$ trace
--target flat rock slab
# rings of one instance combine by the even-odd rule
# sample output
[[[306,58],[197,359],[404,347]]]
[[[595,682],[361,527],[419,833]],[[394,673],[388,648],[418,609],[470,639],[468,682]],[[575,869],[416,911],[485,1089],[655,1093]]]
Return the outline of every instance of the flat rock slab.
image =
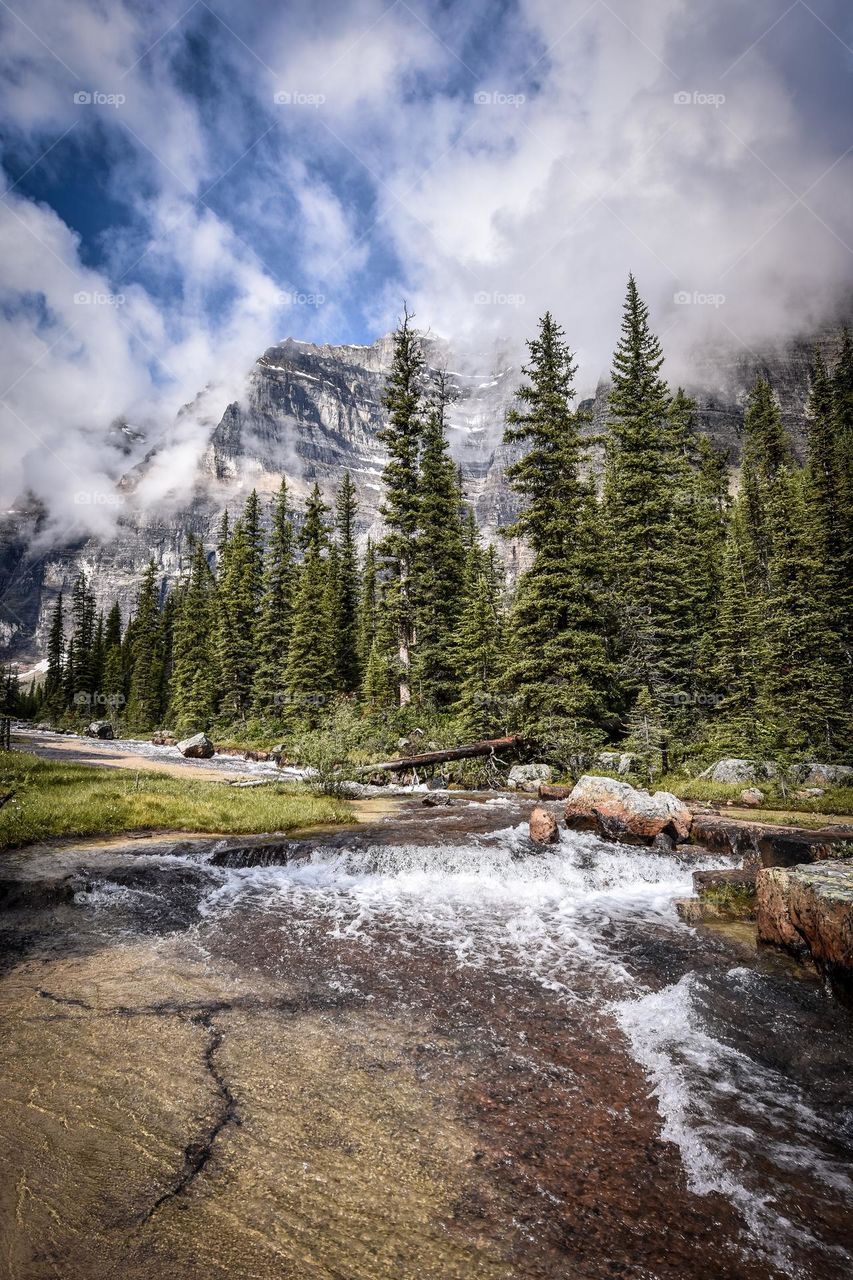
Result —
[[[707,870],[695,870],[692,875],[694,890],[699,893],[716,889],[729,888],[734,888],[754,891],[756,882],[756,868],[744,868],[742,869]]]
[[[746,863],[763,867],[791,866],[844,857],[848,847],[853,854],[853,828],[839,826],[817,829],[808,829],[729,818],[717,814],[697,813],[694,817],[691,835],[691,841],[713,851],[743,857]]]

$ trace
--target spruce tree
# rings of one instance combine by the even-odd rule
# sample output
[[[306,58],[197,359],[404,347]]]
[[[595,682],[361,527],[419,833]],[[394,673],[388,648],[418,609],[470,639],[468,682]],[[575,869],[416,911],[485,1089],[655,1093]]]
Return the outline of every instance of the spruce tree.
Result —
[[[159,723],[162,707],[163,639],[160,614],[156,563],[152,560],[147,567],[138,596],[133,624],[130,655],[132,666],[127,716],[129,723],[134,729],[142,731],[151,729]]]
[[[764,629],[764,602],[756,588],[759,572],[757,553],[750,531],[744,496],[740,493],[733,507],[723,554],[719,608],[713,635],[713,712],[709,740],[721,753],[761,757],[766,752],[766,733],[757,718],[757,709],[767,676],[768,660]]]
[[[439,708],[451,704],[456,694],[453,634],[458,623],[465,587],[465,552],[457,470],[450,457],[446,435],[446,413],[450,395],[444,375],[439,373],[424,427],[419,477],[417,537],[414,563],[417,583],[416,618],[417,649],[414,673],[418,699]]]
[[[358,623],[358,654],[360,671],[365,674],[376,634],[377,586],[377,575],[375,549],[372,540],[368,538],[361,578]]]
[[[93,707],[92,697],[95,692],[95,673],[93,669],[93,648],[95,628],[95,603],[85,576],[82,572],[75,581],[72,594],[71,614],[74,651],[74,675],[72,699],[76,709],[84,715]]]
[[[768,519],[772,532],[772,552],[769,564],[765,622],[769,662],[759,712],[772,735],[773,746],[778,750],[798,749],[809,755],[833,759],[851,748],[851,707],[845,702],[841,646],[827,588],[826,572],[814,540],[802,475],[784,467],[777,474],[769,502]]]
[[[103,670],[101,684],[105,700],[112,716],[122,713],[126,697],[122,652],[122,623],[120,607],[117,601],[108,612],[104,631]]]
[[[507,414],[506,442],[524,444],[528,451],[507,469],[507,478],[524,501],[518,520],[504,532],[525,539],[533,554],[533,564],[520,578],[508,628],[507,685],[519,698],[521,732],[553,744],[556,750],[570,750],[583,741],[596,739],[609,721],[612,673],[603,635],[596,501],[594,491],[581,475],[583,415],[573,409],[575,364],[560,327],[548,312],[540,322],[539,335],[528,343],[530,359],[523,372],[528,381],[517,390],[518,406]]]
[[[213,716],[215,703],[215,678],[212,664],[213,626],[215,615],[215,582],[202,544],[198,542],[194,548],[188,582],[184,583],[178,593],[173,642],[174,659],[172,676],[170,714],[174,719],[179,732],[196,733],[207,729]]]
[[[271,524],[264,571],[264,583],[256,634],[257,661],[252,692],[253,710],[258,715],[272,715],[281,707],[292,613],[295,574],[294,545],[295,537],[289,506],[289,497],[286,481],[284,477],[273,503]]]
[[[609,396],[604,491],[607,537],[610,547],[611,581],[621,620],[620,655],[624,677],[630,689],[646,688],[658,698],[670,696],[679,683],[673,661],[679,638],[675,612],[678,588],[672,577],[673,483],[680,467],[674,447],[669,391],[661,373],[664,358],[660,342],[650,329],[648,309],[630,275],[621,326],[622,334],[613,359],[611,392]]]
[[[744,431],[740,485],[747,532],[753,544],[757,573],[754,589],[766,594],[769,587],[769,565],[772,552],[772,534],[768,511],[776,478],[790,456],[790,448],[776,401],[769,383],[765,378],[758,378],[750,394],[744,417]]]
[[[423,425],[422,402],[425,364],[415,331],[410,324],[412,317],[405,308],[403,318],[394,336],[393,359],[383,401],[389,415],[388,425],[378,435],[389,453],[383,473],[385,500],[381,509],[386,531],[380,548],[388,579],[384,594],[396,637],[396,672],[399,704],[404,707],[412,700],[412,652],[415,639],[415,614],[416,600],[414,574],[415,541],[417,533],[419,490],[418,471]]]
[[[218,581],[218,625],[217,666],[221,698],[220,711],[230,719],[244,719],[249,709],[258,656],[255,641],[263,583],[263,538],[257,493],[253,490],[246,503],[242,514],[235,522],[232,535],[224,548],[223,565]]]
[[[336,646],[337,652],[336,670],[338,687],[345,692],[353,692],[359,689],[361,676],[359,629],[359,597],[360,593],[359,570],[355,538],[355,524],[358,508],[356,489],[349,472],[346,470],[336,499],[335,518],[339,563],[339,589],[336,624],[337,628]]]
[[[306,514],[299,541],[304,553],[298,572],[285,677],[291,722],[313,727],[318,724],[333,686],[333,663],[326,606],[326,555],[330,541],[326,519],[329,508],[322,501],[319,487],[316,483],[306,505]]]
[[[853,513],[850,509],[853,502],[853,430],[846,434],[843,423],[843,374],[831,380],[821,356],[816,354],[813,368],[807,432],[808,454],[806,499],[813,552],[820,565],[819,583],[825,594],[825,609],[839,640],[845,702],[853,701]],[[845,341],[843,337],[839,371],[844,371]]]
[[[47,669],[43,697],[43,709],[46,716],[53,717],[59,716],[64,709],[63,674],[63,665],[65,644],[63,610],[63,594],[59,592],[49,628],[47,648]]]
[[[665,667],[666,685],[658,690],[668,712],[664,717],[673,736],[683,743],[698,735],[712,705],[714,692],[712,671],[713,647],[709,642],[719,604],[728,501],[727,456],[696,431],[696,403],[678,387],[670,405],[669,416],[673,460],[670,529],[670,574],[668,586],[667,622],[669,633]]]

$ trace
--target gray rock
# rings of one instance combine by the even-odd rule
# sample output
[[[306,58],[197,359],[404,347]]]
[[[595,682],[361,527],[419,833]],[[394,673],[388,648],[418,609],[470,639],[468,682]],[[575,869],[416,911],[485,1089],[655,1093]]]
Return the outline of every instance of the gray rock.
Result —
[[[177,748],[185,758],[198,759],[204,759],[211,758],[214,754],[215,748],[211,740],[202,732],[178,743]]]
[[[96,721],[89,724],[85,732],[86,736],[106,740],[113,740],[115,737],[113,727],[109,721]]]
[[[666,831],[662,830],[655,837],[650,847],[654,852],[666,854],[672,853],[675,849],[675,840]]]
[[[853,785],[853,767],[815,762],[808,762],[796,767],[793,772],[795,781],[806,786],[822,787],[834,785],[848,786]]]
[[[542,763],[535,763],[524,765],[513,765],[508,776],[508,789],[529,792],[538,792],[539,784],[552,782],[553,770],[549,765]]]
[[[601,767],[623,775],[632,772],[636,762],[636,756],[628,752],[601,752],[595,758],[595,762]]]
[[[773,776],[776,768],[769,762],[755,762],[750,760],[738,758],[726,758],[716,762],[697,776],[714,782],[727,784],[750,783]]]

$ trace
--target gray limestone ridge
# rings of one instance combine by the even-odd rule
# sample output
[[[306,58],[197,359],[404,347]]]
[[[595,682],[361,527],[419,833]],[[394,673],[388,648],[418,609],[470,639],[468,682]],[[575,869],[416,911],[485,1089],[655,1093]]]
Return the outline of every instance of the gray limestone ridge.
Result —
[[[49,614],[58,590],[68,592],[79,571],[84,568],[102,605],[118,599],[126,620],[144,568],[152,556],[161,568],[164,592],[186,566],[189,535],[212,547],[223,507],[237,511],[252,487],[269,496],[285,473],[298,500],[316,480],[330,501],[345,470],[349,469],[359,490],[361,534],[378,530],[383,450],[376,437],[386,418],[380,401],[393,350],[391,334],[368,346],[315,345],[288,339],[267,349],[250,372],[242,400],[228,405],[218,422],[213,419],[196,467],[192,497],[179,511],[135,513],[133,491],[156,456],[156,449],[129,471],[121,487],[130,499],[113,537],[78,541],[34,558],[29,549],[44,516],[23,502],[0,522],[0,654],[28,660],[43,655]],[[423,337],[429,367],[447,371],[457,397],[450,413],[452,451],[462,469],[466,494],[484,534],[490,536],[514,514],[514,499],[503,474],[512,452],[502,442],[504,414],[520,378],[517,353],[500,341],[483,353],[462,352],[440,338]],[[745,398],[758,373],[768,376],[779,398],[785,420],[799,446],[802,442],[812,338],[756,355],[742,349],[704,349],[692,364],[694,375],[686,387],[698,400],[701,427],[737,461]],[[588,406],[594,411],[590,431],[600,432],[605,422],[606,385],[603,381]],[[832,358],[834,342],[829,334],[820,344]],[[506,557],[512,562],[517,551],[507,546]],[[128,450],[139,445],[129,436]]]

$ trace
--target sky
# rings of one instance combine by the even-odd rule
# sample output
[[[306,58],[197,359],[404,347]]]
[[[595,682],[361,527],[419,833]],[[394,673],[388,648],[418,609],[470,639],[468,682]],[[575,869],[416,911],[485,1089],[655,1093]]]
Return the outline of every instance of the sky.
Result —
[[[627,273],[634,271],[676,373],[697,342],[749,348],[807,331],[849,308],[853,253],[853,7],[848,0],[319,0],[0,0],[0,498],[5,508],[26,491],[46,500],[58,527],[106,532],[112,527],[114,482],[129,462],[105,434],[116,421],[128,421],[162,450],[143,497],[156,503],[175,474],[189,475],[214,423],[263,349],[285,336],[321,342],[368,343],[393,327],[405,298],[419,326],[478,349],[503,336],[520,346],[546,307],[554,311],[579,359],[581,389],[594,387],[615,346]]]

